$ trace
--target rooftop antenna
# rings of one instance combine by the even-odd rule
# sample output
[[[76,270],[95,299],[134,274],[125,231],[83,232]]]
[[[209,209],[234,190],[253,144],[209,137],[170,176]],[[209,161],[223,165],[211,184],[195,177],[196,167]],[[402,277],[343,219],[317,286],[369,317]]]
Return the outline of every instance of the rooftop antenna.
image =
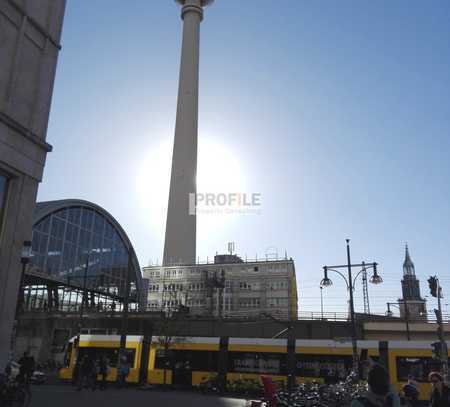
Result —
[[[266,261],[271,260],[278,260],[278,251],[276,247],[275,246],[271,246],[267,248],[265,252]]]
[[[235,243],[233,242],[229,242],[228,245],[228,251],[230,255],[233,255],[233,253],[235,250]]]

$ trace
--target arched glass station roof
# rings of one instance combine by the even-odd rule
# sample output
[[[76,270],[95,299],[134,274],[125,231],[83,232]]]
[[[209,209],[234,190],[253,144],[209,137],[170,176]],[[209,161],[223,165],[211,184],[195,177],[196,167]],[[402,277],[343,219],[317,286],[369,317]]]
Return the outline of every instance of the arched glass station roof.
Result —
[[[138,301],[142,283],[140,267],[133,248],[125,232],[116,220],[104,209],[90,202],[79,200],[61,200],[38,203],[34,212],[32,243],[33,254],[30,268],[33,274],[44,276],[51,280],[77,287],[82,287],[116,297],[123,298],[125,294],[126,278],[129,271],[130,293],[130,300]]]

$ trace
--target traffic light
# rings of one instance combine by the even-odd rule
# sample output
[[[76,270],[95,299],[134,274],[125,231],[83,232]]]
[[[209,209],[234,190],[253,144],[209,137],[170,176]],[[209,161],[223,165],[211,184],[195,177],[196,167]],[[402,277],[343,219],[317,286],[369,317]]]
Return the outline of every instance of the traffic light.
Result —
[[[436,277],[437,276],[432,276],[427,280],[429,285],[431,295],[434,297],[438,297],[438,281]]]
[[[441,360],[441,342],[435,342],[431,344],[432,350],[432,355],[433,359]]]

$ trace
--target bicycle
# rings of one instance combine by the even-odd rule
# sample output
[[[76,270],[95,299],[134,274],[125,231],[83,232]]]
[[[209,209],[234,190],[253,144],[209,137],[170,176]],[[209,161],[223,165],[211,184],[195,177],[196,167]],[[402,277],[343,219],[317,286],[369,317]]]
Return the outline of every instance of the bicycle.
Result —
[[[31,393],[28,386],[19,382],[16,379],[0,373],[0,407],[28,407],[30,403],[31,399]]]

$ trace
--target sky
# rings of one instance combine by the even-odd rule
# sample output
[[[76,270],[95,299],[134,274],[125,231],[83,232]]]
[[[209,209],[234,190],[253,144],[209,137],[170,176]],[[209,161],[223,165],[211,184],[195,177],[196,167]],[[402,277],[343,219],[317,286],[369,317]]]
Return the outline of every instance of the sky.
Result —
[[[384,313],[387,301],[396,301],[401,295],[400,281],[406,241],[425,297],[428,293],[426,278],[437,273],[450,299],[450,59],[448,41],[450,37],[450,4],[447,0],[427,2],[412,0],[389,1],[217,0],[206,11],[201,27],[198,190],[204,192],[238,192],[261,195],[260,213],[198,215],[197,253],[202,262],[227,249],[227,242],[235,242],[237,254],[251,258],[287,254],[295,260],[300,312],[319,312],[322,266],[346,263],[345,238],[351,239],[352,261],[377,262],[384,284],[369,287],[371,312]],[[170,165],[175,120],[182,24],[179,7],[173,0],[71,0],[67,4],[47,138],[55,149],[48,156],[38,201],[69,198],[86,199],[104,207],[120,222],[133,244],[142,267],[162,260]],[[323,290],[324,312],[347,311],[345,283],[335,274],[332,287]],[[362,286],[358,282],[355,293],[356,310],[362,310]],[[427,298],[429,310],[436,306],[434,298]]]

